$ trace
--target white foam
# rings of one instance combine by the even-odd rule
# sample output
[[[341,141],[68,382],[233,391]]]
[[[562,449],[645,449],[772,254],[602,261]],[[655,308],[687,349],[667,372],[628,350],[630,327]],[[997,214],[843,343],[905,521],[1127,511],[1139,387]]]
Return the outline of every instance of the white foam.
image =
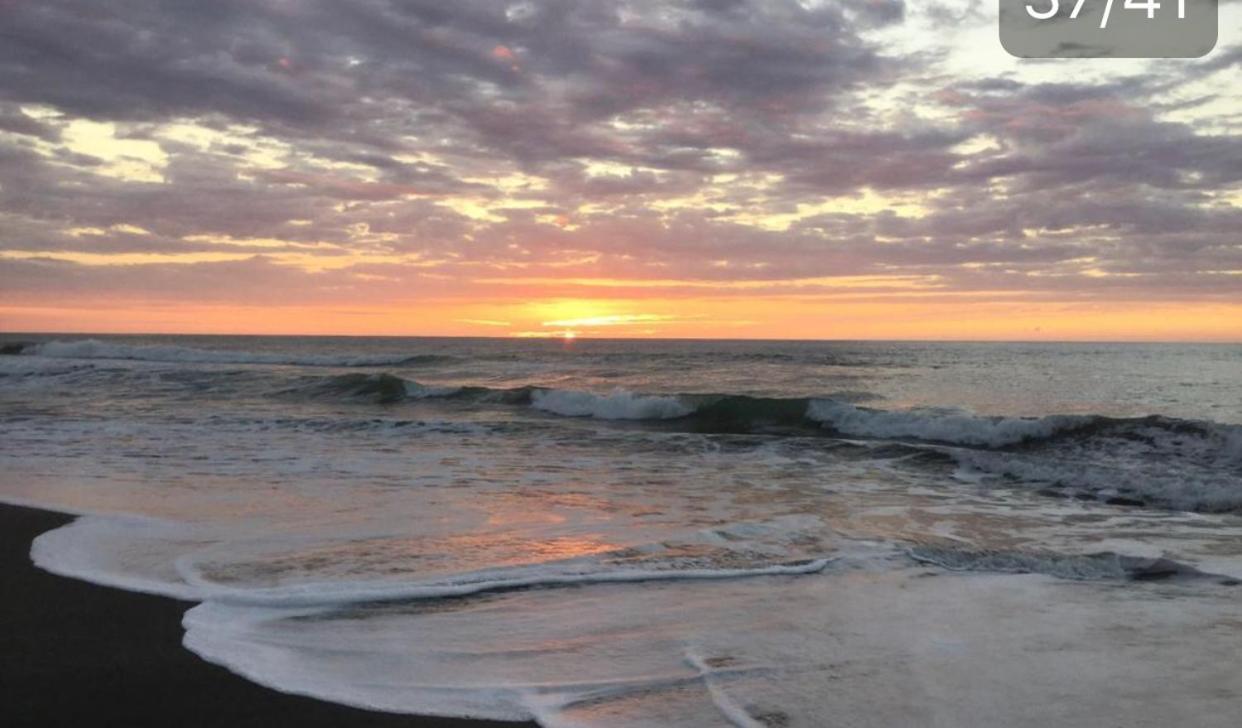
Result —
[[[707,664],[705,659],[692,650],[686,650],[686,660],[698,673],[706,688],[713,703],[729,722],[738,728],[768,728],[765,724],[761,723],[734,700],[720,684],[717,678],[718,671]]]
[[[669,419],[682,417],[692,413],[693,409],[674,396],[640,395],[619,388],[604,396],[588,392],[550,389],[536,389],[532,395],[532,406],[538,409],[566,416],[585,417],[613,420]]]
[[[266,588],[235,588],[208,581],[200,575],[189,560],[180,559],[177,566],[182,578],[193,587],[199,598],[227,604],[285,608],[319,607],[363,602],[424,600],[466,596],[487,592],[539,587],[665,581],[734,579],[765,576],[802,575],[822,572],[832,559],[818,559],[791,564],[779,564],[750,568],[678,569],[601,569],[566,570],[558,564],[488,570],[471,574],[459,574],[450,579],[406,582],[325,582],[303,583]]]
[[[186,614],[186,645],[197,654],[268,686],[372,709],[512,720],[535,719],[542,725],[616,728],[796,725],[1004,725],[1019,728],[1104,722],[1153,728],[1174,723],[1220,728],[1235,726],[1239,675],[1232,667],[1240,639],[1213,627],[1236,610],[1232,595],[1221,591],[1175,601],[1157,591],[1065,583],[1044,576],[975,575],[916,578],[911,570],[763,584],[716,582],[511,592],[486,601],[463,600],[433,609],[367,608],[313,614],[207,603]]]
[[[860,408],[843,402],[817,399],[810,402],[807,413],[808,418],[822,423],[841,433],[863,437],[890,438],[906,438],[966,445],[997,447],[1050,436],[1058,432],[1080,426],[1090,420],[1086,417],[1057,415],[1040,418],[1023,418],[979,417],[966,414],[935,411],[889,411]]]
[[[207,541],[206,536],[187,524],[161,521],[157,519],[126,516],[84,516],[62,527],[42,534],[33,541],[30,554],[34,565],[52,573],[115,588],[188,600],[200,600],[201,592],[178,577],[174,567],[175,557]]]
[[[299,655],[303,635],[277,633],[281,619],[300,616],[295,612],[228,606],[208,601],[189,610],[183,617],[185,647],[202,658],[254,682],[288,693],[306,695],[358,708],[391,712],[416,712],[421,715],[518,721],[530,720],[533,715],[527,704],[530,691],[506,687],[495,680],[474,685],[453,675],[425,677],[410,669],[378,671],[367,677],[365,687],[354,684],[353,679],[371,671],[365,656],[365,638],[353,640],[354,648],[331,648],[341,659],[334,668],[329,660],[308,659]],[[372,658],[385,662],[383,646],[371,652]],[[444,663],[428,658],[426,666],[444,668]]]

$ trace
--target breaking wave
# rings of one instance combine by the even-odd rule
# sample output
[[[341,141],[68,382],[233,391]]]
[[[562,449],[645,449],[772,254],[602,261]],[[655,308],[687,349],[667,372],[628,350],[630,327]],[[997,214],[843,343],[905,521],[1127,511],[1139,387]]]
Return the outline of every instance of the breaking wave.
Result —
[[[533,386],[494,388],[475,386],[429,385],[385,373],[366,374],[357,373],[314,379],[300,391],[312,394],[370,399],[386,402],[408,399],[455,398],[495,404],[526,405],[556,415],[624,420],[680,421],[691,431],[747,434],[777,428],[796,428],[847,437],[930,443],[981,449],[1020,449],[1052,441],[1108,435],[1159,446],[1179,447],[1195,441],[1221,464],[1242,465],[1242,426],[1159,416],[1116,418],[1099,415],[1056,415],[1041,417],[1008,417],[982,416],[946,409],[883,410],[859,406],[843,399],[855,398],[857,393],[845,393],[845,398],[772,398],[724,394],[642,394],[619,388],[606,393]]]
[[[298,388],[289,389],[284,393],[299,394],[315,398],[334,398],[363,400],[380,404],[388,404],[402,401],[453,396],[461,391],[461,387],[442,387],[426,385],[386,373],[372,374],[355,373],[321,378],[310,378],[308,384]]]
[[[618,389],[607,395],[598,395],[583,391],[549,390],[537,389],[532,392],[531,407],[563,416],[583,416],[614,420],[658,420],[681,418],[695,411],[675,396],[641,396],[625,390]]]
[[[919,460],[931,468],[956,463],[957,471],[946,471],[946,477],[1004,486],[1017,485],[1056,497],[1098,500],[1112,504],[1204,512],[1242,512],[1242,426],[1165,417],[1115,418],[1098,415],[1056,415],[1037,418],[980,416],[944,409],[886,410],[867,408],[832,398],[768,398],[739,395],[675,394],[641,394],[619,389],[604,393],[527,386],[510,388],[428,386],[387,374],[336,375],[307,389],[317,395],[344,396],[382,403],[434,398],[479,404],[525,406],[551,415],[627,421],[653,430],[671,432],[832,438],[898,443],[939,457]]]
[[[340,357],[292,358],[285,355],[203,350],[174,346],[124,346],[90,340],[23,345],[20,353],[40,356],[6,358],[0,374],[19,384],[43,382],[48,386],[79,386],[81,378],[138,378],[140,385],[200,390],[229,389],[245,395],[397,407],[372,425],[366,417],[341,426],[420,433],[426,414],[402,412],[401,405],[429,406],[434,401],[456,409],[525,408],[539,415],[613,421],[655,432],[833,439],[899,445],[926,453],[928,458],[904,458],[908,466],[942,471],[945,478],[991,486],[1026,488],[1050,497],[1101,501],[1115,505],[1211,513],[1242,512],[1242,425],[1159,416],[1119,418],[1087,414],[1022,417],[981,416],[950,409],[881,409],[857,404],[869,399],[864,392],[849,391],[811,398],[614,390],[599,392],[531,385],[500,387],[416,381],[389,371],[275,374],[254,368],[243,371],[197,370],[174,374],[101,367],[81,360],[111,356],[158,361],[194,357],[193,361],[311,363],[327,366],[365,366],[381,360]],[[519,426],[532,426],[532,420],[524,417]],[[67,382],[50,376],[77,378]]]
[[[814,400],[809,403],[806,416],[842,434],[882,439],[906,439],[982,447],[1001,447],[1028,441],[1045,439],[1064,432],[1087,427],[1100,419],[1090,416],[1055,416],[1034,418],[980,417],[962,413],[933,410],[923,411],[888,411],[863,408],[831,400]]]

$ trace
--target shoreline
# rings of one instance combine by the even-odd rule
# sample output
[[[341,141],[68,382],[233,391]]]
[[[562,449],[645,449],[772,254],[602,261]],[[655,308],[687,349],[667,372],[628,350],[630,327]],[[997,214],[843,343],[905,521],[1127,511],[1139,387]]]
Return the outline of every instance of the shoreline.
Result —
[[[34,567],[29,556],[31,541],[41,534],[71,522],[76,516],[22,506],[0,504],[0,571],[5,597],[0,603],[0,710],[5,726],[163,726],[257,728],[275,725],[394,728],[511,728],[536,725],[467,719],[427,717],[369,711],[268,689],[199,658],[182,646],[182,616],[192,603],[159,596],[124,591],[55,575]]]

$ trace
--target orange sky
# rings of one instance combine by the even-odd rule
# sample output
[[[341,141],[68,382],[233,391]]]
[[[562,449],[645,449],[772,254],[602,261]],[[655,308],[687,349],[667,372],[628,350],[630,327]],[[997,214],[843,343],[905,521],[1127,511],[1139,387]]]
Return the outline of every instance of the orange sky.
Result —
[[[432,302],[408,307],[198,306],[174,304],[134,307],[102,305],[90,308],[33,307],[0,309],[0,322],[6,331],[59,332],[356,335],[649,337],[672,338],[1146,341],[1242,341],[1242,305],[1199,303],[1058,303],[975,301],[970,300],[905,303],[822,301],[789,298],[652,300],[561,300],[489,303]]]

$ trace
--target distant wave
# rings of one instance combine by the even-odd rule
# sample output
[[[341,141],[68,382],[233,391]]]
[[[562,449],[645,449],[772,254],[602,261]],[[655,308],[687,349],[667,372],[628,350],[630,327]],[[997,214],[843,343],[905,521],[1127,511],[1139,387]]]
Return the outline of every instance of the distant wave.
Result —
[[[83,340],[17,344],[6,345],[3,353],[13,355],[30,355],[62,359],[82,359],[123,360],[178,363],[259,364],[299,366],[350,367],[407,366],[429,365],[454,361],[454,357],[435,355],[346,356],[323,355],[301,355],[290,353],[239,351],[219,349],[203,349],[171,345],[128,345],[88,339]]]
[[[199,348],[167,344],[126,344],[97,339],[43,341],[16,341],[0,344],[0,356],[30,355],[54,358],[145,361],[173,363],[206,363],[341,367],[418,366],[461,361],[457,356],[432,354],[360,356]],[[800,354],[776,352],[734,352],[718,351],[710,353],[714,361],[735,362],[785,362],[829,367],[858,367],[869,366],[902,367],[909,364],[881,359],[847,357],[819,352]],[[575,354],[575,358],[604,362],[661,361],[667,366],[694,366],[700,353],[601,351],[588,351]],[[472,359],[487,361],[516,361],[521,355],[504,352],[477,353]]]

